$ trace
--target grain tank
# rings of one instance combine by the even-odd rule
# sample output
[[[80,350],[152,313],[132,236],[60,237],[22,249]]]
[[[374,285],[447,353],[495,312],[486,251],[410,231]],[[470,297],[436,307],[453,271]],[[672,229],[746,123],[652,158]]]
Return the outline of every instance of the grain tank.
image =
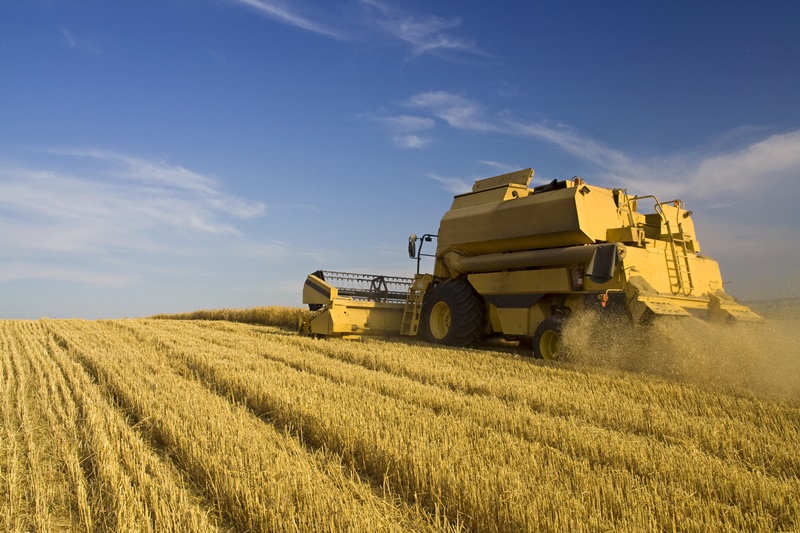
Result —
[[[321,313],[305,325],[307,332],[326,335],[383,334],[421,335],[433,343],[464,346],[476,344],[488,336],[533,342],[533,353],[549,359],[557,355],[561,328],[573,312],[589,309],[616,315],[641,325],[658,316],[695,316],[714,321],[758,321],[762,318],[724,293],[718,262],[701,254],[691,214],[680,200],[661,201],[654,196],[631,196],[624,190],[592,186],[577,177],[531,188],[532,168],[477,181],[470,192],[455,196],[450,209],[443,215],[437,235],[410,236],[408,253],[418,261],[418,272],[414,278],[392,278],[405,293],[404,301],[389,301],[378,292],[366,290],[349,291],[350,296],[339,297],[338,288],[325,282],[322,276],[309,276],[304,291],[304,303],[321,306]],[[423,256],[435,257],[433,274],[419,274],[419,260]],[[436,253],[423,253],[423,245],[436,239]],[[366,276],[367,281],[383,278]]]

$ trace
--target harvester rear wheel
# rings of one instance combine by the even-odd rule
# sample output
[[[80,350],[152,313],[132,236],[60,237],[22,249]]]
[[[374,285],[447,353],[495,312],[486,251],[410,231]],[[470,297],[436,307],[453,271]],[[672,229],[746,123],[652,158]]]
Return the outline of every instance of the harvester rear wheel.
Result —
[[[552,315],[541,322],[535,331],[533,338],[533,353],[536,358],[553,360],[559,357],[561,349],[561,335],[564,318],[558,315]]]
[[[430,342],[455,346],[469,346],[477,344],[482,340],[484,332],[484,306],[482,300],[466,279],[445,281],[435,286],[425,298],[420,322],[423,337]]]

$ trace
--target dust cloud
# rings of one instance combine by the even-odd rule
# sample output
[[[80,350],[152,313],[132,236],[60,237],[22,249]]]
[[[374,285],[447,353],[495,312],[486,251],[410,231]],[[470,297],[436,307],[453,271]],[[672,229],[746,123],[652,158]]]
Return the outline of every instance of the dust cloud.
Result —
[[[633,327],[621,320],[611,320],[598,314],[589,313],[575,314],[565,325],[562,341],[565,360],[593,367],[651,374],[691,383],[747,391],[759,396],[776,399],[800,400],[800,314],[794,305],[765,314],[767,319],[765,323],[712,324],[696,319],[659,319],[649,326]]]

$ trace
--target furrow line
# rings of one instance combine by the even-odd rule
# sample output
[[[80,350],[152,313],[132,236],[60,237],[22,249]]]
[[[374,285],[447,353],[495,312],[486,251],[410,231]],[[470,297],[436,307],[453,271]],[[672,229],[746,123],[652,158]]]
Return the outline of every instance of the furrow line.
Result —
[[[347,386],[361,387],[398,401],[430,410],[431,414],[445,413],[466,419],[494,431],[505,432],[531,443],[545,445],[570,457],[588,461],[593,466],[623,471],[640,479],[645,486],[657,483],[662,479],[671,480],[672,490],[685,490],[687,494],[697,494],[707,501],[712,501],[756,515],[765,507],[778,515],[785,511],[787,502],[796,504],[800,483],[786,479],[772,478],[761,473],[748,471],[695,449],[661,443],[650,438],[622,434],[531,411],[527,406],[493,397],[460,394],[393,375],[378,372],[313,353],[286,350],[280,339],[262,339],[261,343],[248,345],[238,340],[236,350],[248,349],[252,353],[301,371],[314,374]],[[762,495],[758,500],[752,501],[751,494]],[[214,339],[220,348],[227,343]],[[210,342],[203,338],[194,342]],[[162,335],[161,339],[165,342],[169,339]]]
[[[269,531],[341,530],[370,531],[434,530],[430,526],[375,498],[369,488],[361,486],[341,468],[323,472],[312,458],[291,439],[287,439],[243,409],[213,394],[199,384],[181,377],[170,368],[163,352],[108,324],[85,325],[64,335],[77,348],[74,353],[119,399],[125,408],[136,414],[141,424],[157,435],[168,451],[239,529]]]
[[[181,472],[166,458],[153,448],[131,420],[91,373],[75,359],[75,353],[66,341],[55,332],[51,337],[49,347],[56,367],[71,391],[80,425],[68,428],[80,444],[80,464],[94,502],[92,508],[104,527],[142,531],[179,530],[205,532],[217,531],[216,520],[205,509],[214,508],[202,499],[183,478]],[[116,487],[112,494],[107,492],[107,487]],[[72,475],[80,477],[76,470]]]
[[[427,434],[420,437],[427,443],[405,444],[404,449],[424,450],[432,447],[439,461],[442,453],[432,442],[446,434],[445,430],[426,429],[439,423],[444,423],[470,435],[469,440],[486,441],[485,445],[476,444],[480,449],[493,450],[489,442],[502,442],[500,449],[517,453],[532,446],[526,455],[554,465],[561,474],[552,474],[570,479],[570,472],[582,472],[571,477],[572,484],[585,488],[580,492],[593,492],[582,484],[590,477],[602,486],[603,481],[627,486],[634,492],[642,490],[641,483],[626,473],[590,465],[551,449],[520,441],[476,425],[468,420],[442,415],[432,417],[405,407],[400,408],[397,403],[362,388],[341,386],[326,380],[319,381],[306,372],[299,373],[281,364],[268,364],[261,355],[243,353],[238,349],[216,346],[210,352],[208,345],[189,337],[180,340],[161,337],[158,342],[171,347],[207,382],[219,388],[221,393],[248,404],[254,411],[267,413],[274,419],[298,428],[305,439],[314,438],[314,444],[327,446],[341,453],[345,459],[372,475],[385,476],[385,472],[399,470],[398,478],[390,480],[405,494],[430,493],[429,485],[416,485],[418,464],[427,462],[416,457],[405,457],[395,448],[375,448],[375,443],[395,439],[409,440],[410,427],[403,431],[409,422],[396,413],[405,411],[409,419],[413,419],[417,431],[425,429]],[[758,517],[741,514],[741,510],[726,505],[699,499],[686,491],[682,504],[707,517],[706,524],[725,519],[732,523],[760,523]],[[541,469],[534,468],[534,474],[525,460],[515,459],[514,469],[517,475],[523,472],[541,476]],[[682,493],[681,489],[654,483],[656,490],[660,486],[664,501]],[[510,474],[496,467],[508,461],[498,460],[484,469],[500,479]],[[364,431],[351,433],[331,420],[348,420]],[[435,492],[444,501],[455,499],[447,486],[439,486]],[[508,483],[500,486],[513,486],[519,483],[507,478]],[[640,506],[653,507],[651,502],[636,502]],[[493,488],[483,491],[490,494],[504,489]],[[613,499],[604,506],[615,507]],[[476,513],[467,513],[475,520]],[[568,491],[562,498],[570,498]],[[442,498],[442,491],[449,498]],[[398,453],[402,459],[398,465]]]

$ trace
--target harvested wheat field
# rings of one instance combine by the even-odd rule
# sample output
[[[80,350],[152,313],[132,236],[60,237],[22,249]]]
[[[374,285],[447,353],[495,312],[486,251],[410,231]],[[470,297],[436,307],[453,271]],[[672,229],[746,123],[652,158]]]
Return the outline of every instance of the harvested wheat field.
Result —
[[[795,531],[800,529],[800,390],[797,321],[778,319],[754,329],[709,330],[705,325],[656,325],[645,335],[600,323],[591,316],[575,321],[566,335],[567,360],[545,363],[522,356],[523,348],[496,344],[477,349],[447,349],[409,340],[317,340],[299,336],[284,326],[294,321],[298,311],[272,312],[259,325],[223,320],[172,319],[0,321],[0,417],[0,529],[11,531],[612,531]]]

